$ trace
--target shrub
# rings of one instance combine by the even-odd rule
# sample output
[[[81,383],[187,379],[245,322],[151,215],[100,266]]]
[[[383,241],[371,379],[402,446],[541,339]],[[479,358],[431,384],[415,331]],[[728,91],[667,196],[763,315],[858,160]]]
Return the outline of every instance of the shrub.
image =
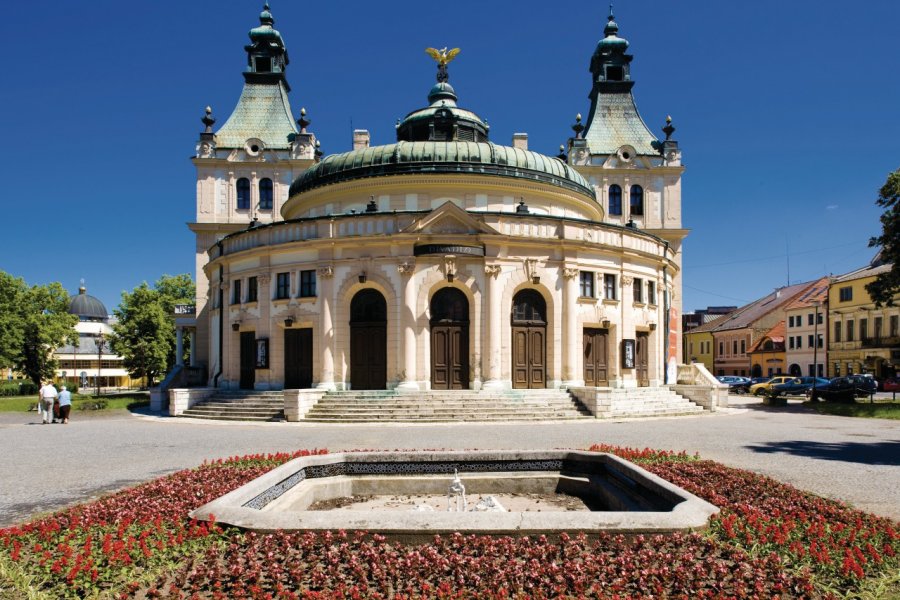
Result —
[[[32,395],[37,395],[39,388],[33,382],[27,381],[14,381],[0,384],[0,397],[6,397]]]

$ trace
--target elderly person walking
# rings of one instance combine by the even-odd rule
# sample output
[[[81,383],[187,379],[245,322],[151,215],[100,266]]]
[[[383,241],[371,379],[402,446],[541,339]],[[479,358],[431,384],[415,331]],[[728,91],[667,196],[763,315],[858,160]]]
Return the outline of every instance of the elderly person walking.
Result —
[[[51,423],[53,419],[53,412],[54,402],[58,395],[57,391],[50,381],[46,381],[43,387],[40,388],[39,393],[39,407],[41,411],[42,421],[43,424]]]
[[[69,423],[69,415],[72,403],[71,398],[71,394],[67,389],[65,385],[63,385],[59,394],[59,417],[64,425]]]

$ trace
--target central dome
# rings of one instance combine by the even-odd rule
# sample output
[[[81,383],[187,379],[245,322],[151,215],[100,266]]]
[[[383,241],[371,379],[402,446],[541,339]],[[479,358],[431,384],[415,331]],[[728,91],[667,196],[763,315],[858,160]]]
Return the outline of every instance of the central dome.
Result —
[[[541,182],[569,189],[595,200],[594,192],[584,178],[561,160],[530,151],[486,142],[446,141],[427,141],[407,142],[401,141],[394,144],[366,148],[329,156],[300,175],[292,184],[290,190],[291,197],[315,188],[352,180],[396,175],[449,174],[483,175],[524,179]]]

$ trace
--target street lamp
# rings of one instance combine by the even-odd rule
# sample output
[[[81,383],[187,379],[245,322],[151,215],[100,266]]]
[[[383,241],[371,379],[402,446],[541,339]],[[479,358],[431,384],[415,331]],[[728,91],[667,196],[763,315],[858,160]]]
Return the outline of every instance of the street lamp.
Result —
[[[97,336],[96,341],[98,356],[98,364],[97,387],[97,397],[101,396],[100,395],[100,382],[102,367],[102,355],[105,343],[105,340],[102,331],[100,331]]]
[[[816,387],[818,376],[817,354],[818,344],[818,332],[817,334],[819,319],[819,310],[821,303],[820,301],[816,301],[812,304],[815,306],[814,329],[813,350],[814,348],[813,373],[813,380],[810,397],[811,401],[816,401]]]

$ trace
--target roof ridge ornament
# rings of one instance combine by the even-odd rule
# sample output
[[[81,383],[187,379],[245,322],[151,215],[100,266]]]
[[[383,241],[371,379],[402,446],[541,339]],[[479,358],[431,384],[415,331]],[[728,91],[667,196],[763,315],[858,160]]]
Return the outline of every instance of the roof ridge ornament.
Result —
[[[461,48],[454,48],[450,50],[446,47],[439,50],[435,48],[430,47],[425,49],[425,52],[437,62],[438,67],[437,82],[442,83],[449,81],[449,77],[447,69],[447,65],[460,53]]]
[[[212,109],[208,104],[205,109],[205,115],[201,120],[205,127],[205,133],[212,133],[212,126],[215,124],[216,120],[212,115]]]

